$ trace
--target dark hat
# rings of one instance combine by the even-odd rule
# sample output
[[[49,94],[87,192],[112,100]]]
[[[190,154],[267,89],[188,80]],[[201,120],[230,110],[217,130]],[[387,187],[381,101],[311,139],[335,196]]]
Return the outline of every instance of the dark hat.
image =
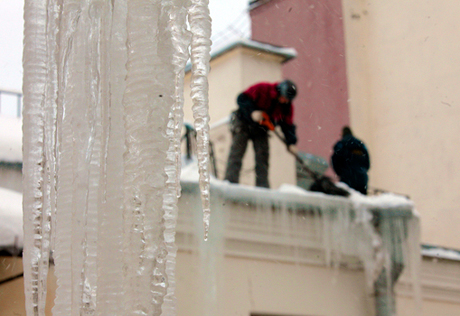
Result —
[[[353,134],[350,127],[348,126],[344,126],[342,129],[342,137],[344,137],[348,135],[354,136],[353,135]]]
[[[296,97],[297,93],[297,88],[295,84],[290,80],[284,80],[277,85],[277,90],[280,96],[286,97],[287,99],[292,100]]]

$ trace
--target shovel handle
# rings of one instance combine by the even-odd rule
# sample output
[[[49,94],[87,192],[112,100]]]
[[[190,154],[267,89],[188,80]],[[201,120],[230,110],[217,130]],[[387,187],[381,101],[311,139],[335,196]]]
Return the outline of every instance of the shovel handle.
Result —
[[[276,136],[287,146],[288,146],[288,151],[290,153],[296,158],[296,160],[302,167],[315,181],[319,179],[319,176],[314,172],[310,169],[309,169],[303,160],[299,155],[295,153],[290,150],[288,145],[287,144],[285,139],[274,129],[273,131]]]

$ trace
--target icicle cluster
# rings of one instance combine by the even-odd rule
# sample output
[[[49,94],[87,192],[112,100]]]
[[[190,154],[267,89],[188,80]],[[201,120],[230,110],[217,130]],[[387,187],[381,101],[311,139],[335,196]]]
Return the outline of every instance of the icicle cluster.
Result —
[[[276,191],[238,185],[234,185],[216,179],[211,186],[213,213],[213,224],[210,230],[210,242],[204,242],[197,238],[198,243],[189,245],[197,247],[200,257],[201,272],[198,297],[203,301],[196,306],[206,306],[206,310],[200,311],[201,315],[218,315],[223,313],[219,299],[225,299],[225,286],[221,277],[224,273],[221,262],[225,256],[237,255],[249,258],[291,262],[298,264],[323,265],[338,268],[345,266],[352,269],[363,267],[368,285],[363,290],[375,299],[376,315],[396,315],[395,285],[397,280],[410,281],[413,291],[416,314],[421,315],[420,266],[420,251],[419,220],[410,201],[403,197],[388,194],[372,197],[365,197],[355,192],[346,199],[305,191],[297,187],[285,185],[283,189]],[[184,193],[182,203],[188,207],[180,207],[182,225],[192,225],[201,232],[201,225],[194,215],[201,205],[195,193],[198,189],[198,184],[192,180],[183,183]],[[201,235],[195,231],[196,237]]]
[[[208,142],[207,85],[206,76],[209,68],[210,20],[206,2],[183,0],[109,0],[25,0],[24,81],[24,262],[27,315],[44,315],[49,256],[53,254],[58,287],[53,315],[175,315],[174,272],[176,251],[175,232],[178,199],[180,191],[180,135],[182,124],[184,69],[189,56],[188,48],[192,42],[193,90],[197,104],[194,109],[200,140],[199,152],[203,193],[203,201],[209,201],[209,175],[206,167]],[[209,202],[205,206],[206,221],[209,226]],[[188,32],[186,21],[189,14],[192,33]]]

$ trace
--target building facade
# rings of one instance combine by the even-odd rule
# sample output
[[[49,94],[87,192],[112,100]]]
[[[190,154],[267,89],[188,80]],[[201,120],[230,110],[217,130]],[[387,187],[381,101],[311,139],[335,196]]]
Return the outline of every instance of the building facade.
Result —
[[[459,1],[420,1],[354,0],[301,1],[291,0],[252,1],[251,14],[253,39],[271,44],[296,48],[299,57],[283,65],[283,76],[292,78],[298,82],[300,94],[296,107],[296,122],[299,128],[300,149],[329,158],[332,145],[340,136],[340,128],[349,123],[356,136],[364,141],[369,149],[371,158],[370,187],[410,195],[422,217],[422,243],[460,249],[460,236],[457,227],[460,220],[458,209],[460,184],[458,172],[460,167],[455,144],[459,143],[460,96],[457,91],[460,71],[460,43],[458,36],[460,5]]]
[[[251,6],[250,14],[252,23],[252,40],[283,47],[291,47],[297,50],[298,57],[282,65],[282,74],[284,78],[291,78],[298,86],[298,95],[295,101],[295,120],[299,136],[299,148],[303,151],[324,157],[328,160],[332,154],[332,147],[339,137],[342,126],[349,125],[348,91],[346,65],[344,32],[342,17],[341,0],[333,0],[318,1],[310,0],[302,1],[290,0],[275,0],[271,1],[255,1]]]

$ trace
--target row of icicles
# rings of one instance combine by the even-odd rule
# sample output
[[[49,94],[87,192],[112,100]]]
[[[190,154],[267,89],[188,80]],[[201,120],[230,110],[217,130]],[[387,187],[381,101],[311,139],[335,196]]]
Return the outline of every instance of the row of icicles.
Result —
[[[58,285],[52,315],[175,315],[175,228],[177,216],[177,202],[180,192],[180,139],[183,120],[183,91],[185,66],[190,57],[192,65],[191,95],[193,102],[204,221],[205,239],[208,235],[210,211],[210,190],[208,164],[209,129],[207,76],[209,71],[211,23],[207,0],[25,0],[24,77],[23,143],[24,217],[24,272],[27,315],[45,315],[48,271],[51,252]]]

